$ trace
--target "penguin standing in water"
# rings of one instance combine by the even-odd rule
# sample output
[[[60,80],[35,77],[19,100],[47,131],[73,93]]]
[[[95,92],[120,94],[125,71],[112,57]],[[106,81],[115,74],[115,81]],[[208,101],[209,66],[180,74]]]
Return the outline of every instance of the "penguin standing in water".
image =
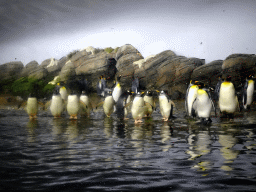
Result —
[[[117,102],[122,93],[122,88],[119,81],[120,81],[121,77],[121,76],[120,74],[117,78],[116,84],[114,88],[113,87],[113,92],[112,93],[114,101]]]
[[[192,113],[192,107],[193,103],[195,100],[197,96],[197,92],[199,88],[197,84],[196,86],[197,81],[194,81],[194,82],[191,80],[186,92],[185,100],[185,104],[186,114],[191,117],[192,115],[195,116]]]
[[[77,118],[80,108],[80,101],[78,96],[73,90],[72,93],[68,96],[67,103],[67,111],[70,116],[70,119],[77,119],[78,117]]]
[[[253,99],[254,87],[255,81],[254,83],[253,76],[251,75],[248,76],[250,77],[246,78],[246,81],[243,88],[242,97],[242,101],[244,109],[250,109],[250,104],[251,106]]]
[[[102,77],[104,76],[100,76],[99,79],[100,79],[98,83],[97,84],[97,88],[96,86],[97,92],[97,94],[100,96],[105,97],[105,90],[107,87],[105,78]]]
[[[89,100],[89,96],[87,95],[86,91],[82,91],[82,94],[80,96],[80,101],[81,101],[83,105],[81,105],[81,114],[82,116],[86,116],[88,117],[90,116],[90,112],[92,108],[92,106]]]
[[[215,87],[214,92],[214,100],[217,102],[219,98],[219,94],[220,88],[222,81],[221,75],[219,76],[218,77],[218,81]]]
[[[234,114],[235,111],[240,110],[239,107],[238,97],[237,97],[235,88],[232,82],[231,81],[231,76],[227,76],[223,82],[221,83],[219,95],[219,104],[220,112],[226,114],[230,117],[232,118]]]
[[[169,117],[171,117],[173,112],[173,108],[175,105],[168,95],[168,92],[162,90],[159,95],[159,103],[160,111],[164,121],[168,121],[169,119]]]
[[[212,108],[213,108],[215,112],[215,116],[216,116],[216,112],[214,104],[211,98],[211,96],[209,90],[205,88],[203,83],[199,83],[198,86],[199,88],[197,92],[197,96],[194,102],[193,103],[193,108],[195,111],[196,115],[200,118],[202,123],[207,124],[211,122],[210,115]]]
[[[53,93],[52,98],[50,104],[50,109],[51,113],[54,117],[55,118],[59,118],[61,115],[64,109],[64,101],[61,96],[59,92],[59,89],[55,89]]]
[[[64,86],[64,82],[61,82],[59,83],[60,87],[59,92],[61,96],[61,97],[65,102],[67,99],[68,95],[66,87]]]
[[[38,104],[37,97],[35,96],[36,95],[30,94],[27,100],[27,105],[26,109],[28,116],[29,114],[29,119],[35,119],[37,118],[38,108]]]
[[[124,120],[128,119],[125,117],[127,116],[129,111],[128,108],[132,103],[131,102],[131,97],[132,93],[128,90],[128,91],[123,92],[119,98],[116,104],[116,111],[117,117],[120,119],[124,119]]]
[[[143,97],[139,91],[135,96],[133,101],[131,111],[133,119],[134,117],[135,123],[135,124],[143,122],[141,121],[143,120],[141,120],[144,116],[147,110],[147,105],[146,107],[145,102],[143,98]]]
[[[131,89],[134,94],[138,94],[136,93],[141,92],[139,83],[139,79],[137,76],[134,80],[133,78],[132,84],[132,88]]]
[[[112,91],[111,92],[110,90],[106,92],[105,101],[104,99],[103,107],[104,113],[105,113],[107,117],[111,117],[109,116],[113,113],[114,109],[115,102],[113,98]]]
[[[152,91],[147,91],[145,95],[144,96],[144,101],[150,105],[147,105],[148,109],[147,107],[146,116],[149,117],[150,117],[153,112],[153,109],[154,111],[156,104],[155,106],[155,102]]]

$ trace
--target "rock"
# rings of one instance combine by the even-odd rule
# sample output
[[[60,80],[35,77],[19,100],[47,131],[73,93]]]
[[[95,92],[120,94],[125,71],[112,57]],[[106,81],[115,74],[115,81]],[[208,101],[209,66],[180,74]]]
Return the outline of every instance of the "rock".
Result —
[[[236,87],[240,86],[245,80],[246,76],[251,73],[255,74],[256,66],[256,55],[254,54],[230,54],[223,62],[222,68],[223,70],[223,74],[226,75],[231,75],[233,81]]]
[[[46,69],[38,67],[38,68],[35,69],[30,72],[29,71],[28,78],[34,78],[39,80],[42,79],[46,78],[48,74],[48,71]]]
[[[50,64],[51,60],[52,59],[47,59],[45,60],[41,63],[40,67],[45,68]]]
[[[133,63],[136,61],[143,59],[143,57],[136,48],[129,44],[127,44],[119,48],[116,54],[116,58],[117,62],[116,65],[117,71],[117,75],[122,75],[121,82],[125,89],[129,89],[131,86],[131,82],[133,78],[135,71],[135,66]]]
[[[50,63],[45,67],[49,73],[54,73],[52,72],[59,71],[60,70],[60,66],[58,64],[58,60],[57,60],[53,58],[51,58]]]
[[[36,60],[30,62],[26,65],[25,66],[21,72],[20,77],[25,77],[30,76],[28,75],[32,72],[30,71],[35,71],[36,69],[36,67],[37,69],[39,65],[37,61],[34,61]]]
[[[60,69],[65,65],[68,60],[67,57],[63,57],[59,60],[58,64],[60,68]]]
[[[207,85],[211,87],[215,87],[218,81],[218,76],[222,74],[222,68],[223,60],[216,60],[206,64],[205,64],[194,69],[192,74],[191,77],[192,80],[197,80],[201,81]]]
[[[172,50],[168,50],[160,53],[147,59],[144,63],[141,63],[141,67],[138,66],[135,70],[134,76],[140,77],[140,82],[141,86],[149,90],[153,90],[157,89],[164,90],[168,90],[169,94],[175,98],[181,98],[185,95],[188,83],[189,83],[193,70],[197,67],[203,65],[204,60],[196,58],[187,58],[183,56],[177,56]]]
[[[85,78],[89,79],[91,85],[94,90],[96,89],[96,85],[100,76],[102,75],[109,78],[110,80],[114,76],[116,71],[113,72],[113,73],[108,70],[114,69],[113,66],[111,68],[110,64],[113,64],[113,59],[110,63],[109,60],[115,56],[115,53],[108,53],[103,50],[93,54],[81,54],[81,57],[77,58],[74,62],[75,70],[77,76],[82,76]]]
[[[121,46],[122,47],[118,48],[118,51],[117,51],[115,59],[118,61],[123,55],[132,54],[140,54],[136,48],[129,44],[125,44],[127,45]],[[141,55],[140,55],[141,57],[143,56]]]
[[[69,79],[69,77],[75,76],[76,75],[75,68],[75,67],[72,61],[70,60],[68,61],[67,61],[65,65],[62,68],[59,74],[59,77],[61,81],[65,81]]]
[[[14,61],[16,62],[11,62],[0,65],[0,80],[8,80],[13,78],[17,78],[21,72],[24,67],[23,63],[19,61]]]

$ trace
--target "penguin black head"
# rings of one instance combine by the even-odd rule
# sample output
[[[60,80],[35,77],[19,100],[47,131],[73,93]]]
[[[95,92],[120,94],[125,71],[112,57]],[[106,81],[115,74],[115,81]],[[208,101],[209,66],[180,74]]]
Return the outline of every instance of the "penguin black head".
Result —
[[[149,96],[153,96],[153,95],[152,91],[146,91],[146,95]]]
[[[59,92],[59,88],[57,86],[53,91],[53,95],[59,95],[60,93]]]
[[[117,81],[120,81],[121,77],[121,76],[120,74],[117,78]]]
[[[202,82],[197,82],[196,85],[198,85],[199,89],[203,89],[205,86],[206,85]]]

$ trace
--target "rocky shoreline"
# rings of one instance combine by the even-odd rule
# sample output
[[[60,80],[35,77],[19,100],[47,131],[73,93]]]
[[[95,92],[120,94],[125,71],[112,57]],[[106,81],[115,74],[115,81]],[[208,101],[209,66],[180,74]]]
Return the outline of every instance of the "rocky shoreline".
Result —
[[[38,61],[32,61],[25,65],[19,61],[14,61],[0,65],[0,84],[1,94],[5,93],[12,94],[13,88],[12,83],[22,78],[33,79],[40,81],[42,85],[52,85],[53,88],[57,82],[85,78],[89,82],[90,90],[95,91],[99,76],[103,75],[111,83],[117,75],[122,75],[121,84],[124,89],[129,89],[134,78],[139,76],[141,86],[146,90],[151,90],[160,89],[168,90],[173,99],[183,99],[190,80],[195,79],[203,81],[209,86],[214,87],[218,80],[219,74],[230,74],[237,88],[243,83],[248,72],[255,72],[256,62],[256,54],[234,54],[230,55],[224,60],[216,60],[206,64],[204,59],[196,58],[188,58],[183,56],[177,55],[171,50],[167,50],[155,55],[144,58],[138,50],[130,44],[126,44],[116,49],[109,48],[103,49],[97,49],[90,47],[83,50],[73,52],[64,57],[59,60],[53,58],[44,60],[39,66]]]

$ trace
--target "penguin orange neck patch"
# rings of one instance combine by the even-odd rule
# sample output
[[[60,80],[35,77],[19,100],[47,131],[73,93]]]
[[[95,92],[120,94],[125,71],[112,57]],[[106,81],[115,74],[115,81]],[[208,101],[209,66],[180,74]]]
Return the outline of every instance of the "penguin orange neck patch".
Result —
[[[199,89],[198,92],[199,95],[207,93],[206,92],[206,91],[202,89]]]

